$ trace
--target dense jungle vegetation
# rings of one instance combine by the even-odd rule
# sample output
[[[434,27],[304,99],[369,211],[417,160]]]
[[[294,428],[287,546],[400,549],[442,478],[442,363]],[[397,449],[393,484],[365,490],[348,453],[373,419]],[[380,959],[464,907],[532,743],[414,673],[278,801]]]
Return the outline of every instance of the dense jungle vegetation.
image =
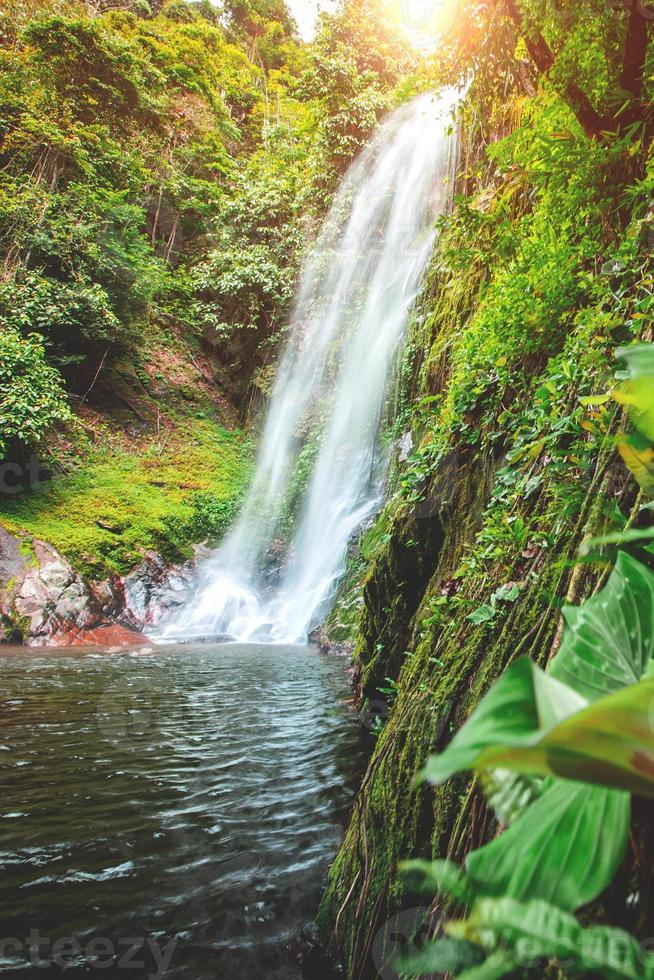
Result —
[[[320,20],[315,42],[303,43],[282,0],[89,4],[12,2],[2,13],[0,97],[0,451],[11,490],[0,498],[0,521],[52,543],[92,577],[130,568],[145,547],[175,558],[225,530],[248,479],[252,422],[269,392],[304,245],[314,233],[338,180],[387,109],[422,89],[461,85],[458,168],[452,209],[440,220],[439,237],[399,370],[399,402],[387,438],[411,449],[395,453],[385,508],[352,550],[347,580],[323,631],[324,640],[351,649],[356,671],[356,706],[377,739],[320,911],[322,937],[353,979],[396,976],[653,978],[654,872],[654,503],[654,155],[654,10],[638,0],[451,0],[435,9],[436,47],[418,55],[386,9],[372,0],[347,0]],[[25,463],[37,452],[44,482],[30,488]]]
[[[3,10],[1,23],[0,200],[0,454],[4,459],[2,513],[8,528],[23,528],[53,543],[82,568],[96,572],[128,569],[145,546],[175,557],[191,542],[219,534],[231,517],[249,470],[249,439],[240,429],[251,398],[269,389],[276,347],[292,299],[300,249],[324,210],[338,178],[396,96],[413,62],[394,30],[377,20],[374,5],[355,3],[324,19],[314,43],[303,44],[282,1],[214,5],[176,2],[163,4],[14,3]],[[24,463],[35,450],[43,467],[38,494],[18,494],[29,486]]]

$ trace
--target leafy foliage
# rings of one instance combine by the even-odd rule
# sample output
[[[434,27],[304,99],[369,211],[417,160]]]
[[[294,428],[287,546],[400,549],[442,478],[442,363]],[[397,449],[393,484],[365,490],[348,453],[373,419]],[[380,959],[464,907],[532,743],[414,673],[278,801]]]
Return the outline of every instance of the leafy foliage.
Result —
[[[406,39],[382,18],[376,0],[344,0],[343,5],[334,12],[322,15],[320,27],[313,50],[311,63],[302,80],[302,89],[319,101],[322,107],[319,131],[321,146],[320,169],[315,171],[314,192],[329,188],[370,135],[383,111],[390,106],[389,93],[404,75],[416,66],[407,49]]]
[[[99,285],[90,283],[76,289],[69,285],[37,275],[28,275],[23,278],[0,285],[0,312],[9,327],[25,335],[37,331],[47,339],[51,357],[63,366],[83,358],[84,349],[97,343],[111,344],[127,338],[128,332],[111,308],[106,294]]]
[[[205,345],[218,366],[218,379],[230,395],[244,398],[254,373],[267,359],[287,315],[305,231],[303,221],[306,211],[320,212],[334,186],[334,160],[345,167],[375,124],[407,59],[396,37],[376,19],[374,5],[352,0],[326,18],[315,46],[302,44],[284,0],[231,0],[221,8],[180,0],[153,7],[138,2],[94,7],[74,0],[69,4],[11,5],[3,18],[0,43],[0,257],[3,263],[0,316],[24,337],[35,331],[43,336],[46,359],[63,372],[74,394],[87,389],[99,364],[105,370],[125,355],[134,356],[153,333],[172,329],[191,346]],[[309,188],[319,175],[322,197],[310,196]]]
[[[649,980],[654,974],[654,962],[634,938],[622,930],[603,926],[582,927],[574,917],[543,901],[517,902],[508,898],[495,899],[479,899],[466,922],[452,922],[449,927],[451,938],[438,941],[404,964],[405,973],[417,976],[445,970],[459,977],[481,980],[514,975],[517,970],[539,969],[543,962],[550,960],[583,974],[591,973],[612,980]],[[470,966],[478,962],[480,944],[487,956],[482,965]]]
[[[35,334],[23,337],[14,330],[0,328],[0,460],[6,458],[15,443],[37,445],[41,443],[53,425],[66,421],[70,416],[61,379],[57,371],[46,363],[42,338]]]
[[[652,728],[654,633],[651,620],[654,603],[654,574],[623,552],[605,588],[577,610],[570,607],[564,612],[566,630],[561,647],[547,674],[526,658],[517,661],[498,681],[442,755],[429,760],[423,776],[433,782],[442,782],[462,769],[498,770],[497,779],[506,770],[545,778],[535,797],[526,798],[521,811],[497,839],[467,856],[465,879],[441,864],[427,872],[460,901],[472,897],[472,912],[464,924],[451,927],[452,936],[482,946],[494,956],[500,944],[511,949],[507,961],[497,967],[509,973],[521,962],[517,945],[525,920],[534,926],[535,958],[556,956],[556,942],[565,936],[581,967],[589,968],[583,943],[588,939],[574,920],[561,915],[594,901],[612,881],[624,857],[630,823],[630,791],[654,796],[654,738]],[[626,936],[622,962],[611,967],[602,943],[598,962],[616,976],[639,976],[634,955],[639,946]],[[440,954],[436,946],[432,960],[428,952],[414,968],[433,967]],[[513,917],[494,935],[493,916],[499,922],[508,909]],[[517,915],[517,902],[530,902],[526,919]],[[483,937],[486,923],[493,939],[489,946]],[[487,961],[487,975],[498,975],[493,964]],[[607,943],[612,932],[601,933]]]

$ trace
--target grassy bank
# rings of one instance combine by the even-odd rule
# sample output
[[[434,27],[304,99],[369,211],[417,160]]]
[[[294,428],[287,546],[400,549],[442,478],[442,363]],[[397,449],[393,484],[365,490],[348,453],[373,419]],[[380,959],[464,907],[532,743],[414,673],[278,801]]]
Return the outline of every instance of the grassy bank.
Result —
[[[74,421],[52,434],[47,451],[40,454],[42,480],[29,479],[23,492],[0,494],[0,521],[9,531],[21,531],[54,545],[84,575],[95,578],[127,571],[139,562],[145,550],[154,549],[173,562],[190,556],[193,543],[218,540],[232,519],[250,476],[252,448],[250,438],[238,425],[233,411],[212,380],[211,365],[202,355],[170,335],[165,346],[152,348],[101,373],[87,400],[77,399]]]
[[[2,502],[0,520],[9,531],[22,531],[51,543],[87,576],[102,577],[111,572],[125,572],[138,562],[145,549],[155,549],[172,560],[188,557],[191,543],[218,537],[233,516],[248,473],[249,443],[239,430],[231,431],[213,421],[196,422],[181,421],[175,436],[163,450],[153,444],[134,453],[122,448],[90,448],[79,471],[59,476],[20,497]]]

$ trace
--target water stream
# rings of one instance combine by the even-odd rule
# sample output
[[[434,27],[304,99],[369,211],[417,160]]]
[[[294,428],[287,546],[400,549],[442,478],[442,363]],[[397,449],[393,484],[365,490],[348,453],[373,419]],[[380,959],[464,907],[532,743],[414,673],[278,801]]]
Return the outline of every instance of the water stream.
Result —
[[[378,439],[389,377],[433,248],[437,215],[444,210],[451,196],[455,143],[451,130],[452,97],[426,94],[399,108],[382,123],[372,141],[350,168],[315,244],[306,257],[290,329],[264,427],[254,480],[235,526],[222,545],[203,566],[196,596],[163,634],[166,639],[226,637],[301,643],[326,610],[342,573],[349,539],[380,505],[388,456]],[[268,572],[276,545],[287,529],[289,492],[300,498],[282,573],[273,583]],[[297,492],[298,473],[304,474],[305,484]]]

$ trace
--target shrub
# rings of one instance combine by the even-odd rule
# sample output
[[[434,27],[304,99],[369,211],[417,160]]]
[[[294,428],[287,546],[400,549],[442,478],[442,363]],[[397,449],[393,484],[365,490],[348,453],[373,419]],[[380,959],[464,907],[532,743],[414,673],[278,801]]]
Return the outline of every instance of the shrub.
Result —
[[[0,315],[9,328],[26,336],[36,331],[43,338],[60,366],[80,360],[78,355],[99,344],[106,346],[125,340],[124,328],[110,307],[106,294],[99,285],[81,283],[76,287],[34,275],[29,275],[20,280],[11,280],[0,286]]]
[[[0,458],[6,458],[15,445],[34,446],[39,444],[53,425],[67,420],[70,416],[60,376],[57,371],[46,363],[42,338],[34,333],[23,339],[14,329],[0,329]]]

